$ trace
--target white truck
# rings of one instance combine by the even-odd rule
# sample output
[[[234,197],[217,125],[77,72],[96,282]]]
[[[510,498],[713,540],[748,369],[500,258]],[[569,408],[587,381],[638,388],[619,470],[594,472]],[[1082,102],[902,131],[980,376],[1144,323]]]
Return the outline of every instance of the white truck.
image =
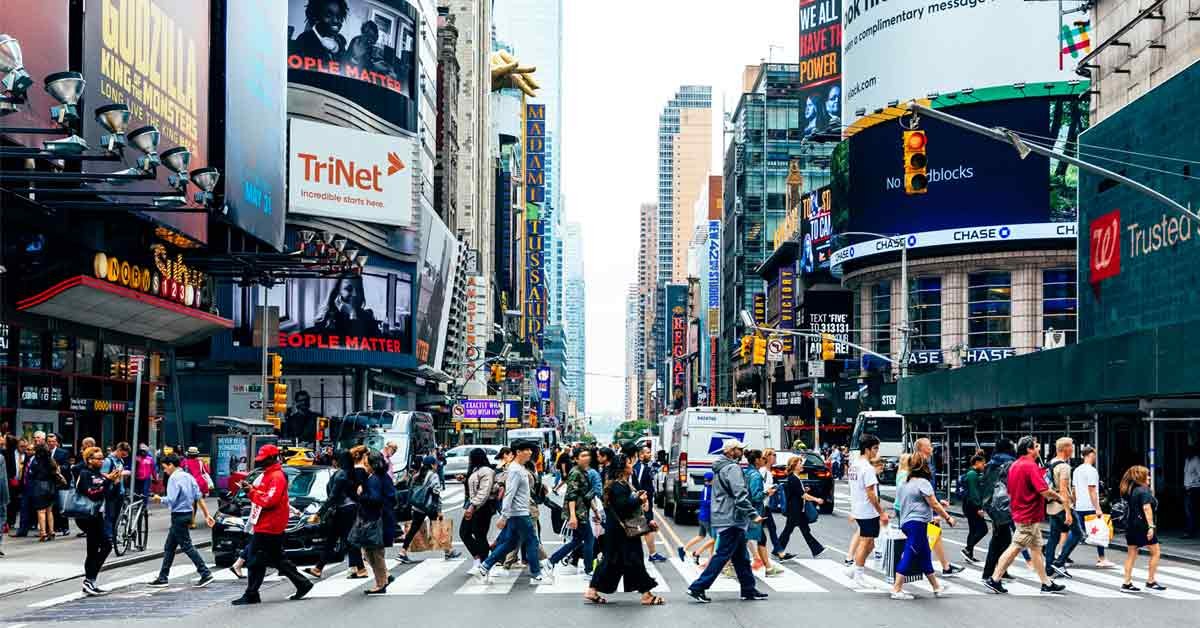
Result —
[[[858,414],[855,421],[850,444],[850,463],[854,462],[860,457],[859,446],[861,435],[871,434],[880,439],[879,457],[883,460],[884,468],[880,478],[880,482],[894,482],[900,455],[904,452],[907,438],[907,428],[904,416],[892,411],[865,411]]]
[[[688,408],[681,412],[673,423],[670,438],[669,460],[670,470],[666,477],[665,510],[678,520],[692,517],[699,505],[704,482],[704,472],[711,470],[713,462],[723,455],[722,444],[727,439],[736,439],[745,443],[748,449],[780,448],[779,429],[772,426],[772,419],[764,410],[748,408],[702,406]]]

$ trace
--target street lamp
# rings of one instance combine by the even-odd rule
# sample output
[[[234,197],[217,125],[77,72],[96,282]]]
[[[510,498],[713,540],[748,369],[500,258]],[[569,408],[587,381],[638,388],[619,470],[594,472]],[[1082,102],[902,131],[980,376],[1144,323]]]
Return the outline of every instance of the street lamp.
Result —
[[[886,240],[895,245],[899,245],[901,249],[901,316],[900,327],[902,335],[902,348],[900,356],[900,376],[903,380],[907,376],[907,355],[909,348],[909,324],[908,297],[909,293],[907,259],[909,246],[907,237],[903,235],[886,235],[873,232],[857,231],[840,232],[838,235],[858,235],[874,237]]]

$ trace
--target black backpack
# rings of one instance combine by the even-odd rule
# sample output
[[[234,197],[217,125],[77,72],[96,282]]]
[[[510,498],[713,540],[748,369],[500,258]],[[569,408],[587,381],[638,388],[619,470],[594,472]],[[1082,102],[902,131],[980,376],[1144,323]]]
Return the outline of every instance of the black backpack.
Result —
[[[986,470],[983,501],[982,507],[995,524],[1006,525],[1012,522],[1010,498],[1007,487],[1007,477],[1013,462],[1009,461],[998,467],[990,466]]]

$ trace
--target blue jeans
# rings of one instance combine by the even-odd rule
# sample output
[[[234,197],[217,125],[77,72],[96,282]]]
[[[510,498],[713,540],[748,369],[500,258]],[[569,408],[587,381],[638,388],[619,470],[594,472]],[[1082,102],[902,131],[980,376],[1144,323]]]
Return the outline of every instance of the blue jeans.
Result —
[[[502,534],[497,538],[497,543],[490,555],[483,561],[482,566],[485,570],[489,570],[511,552],[519,547],[523,548],[531,573],[535,577],[540,576],[539,549],[539,541],[530,516],[517,516],[508,519],[504,531],[508,535]]]
[[[182,551],[192,562],[196,566],[197,572],[202,578],[209,576],[210,572],[205,562],[194,546],[190,537],[191,511],[181,513],[171,513],[170,526],[164,546],[164,553],[160,569],[159,578],[167,579],[174,560],[176,550]]]
[[[710,588],[726,564],[732,560],[733,566],[743,594],[756,592],[756,581],[751,568],[750,556],[746,546],[746,530],[736,526],[720,530],[714,555],[699,578],[689,586],[690,590],[703,592]]]
[[[1062,532],[1067,532],[1074,526],[1068,527],[1066,520],[1066,513],[1065,511],[1056,515],[1048,515],[1049,527],[1049,535],[1044,550],[1045,561],[1047,565],[1056,565],[1060,566],[1055,559],[1057,552],[1060,537]]]
[[[572,554],[576,548],[581,548],[584,564],[584,571],[589,574],[592,570],[594,547],[594,538],[589,520],[585,514],[584,520],[579,521],[578,526],[572,533],[571,540],[559,548],[549,559],[551,564],[557,564]]]
[[[1067,540],[1054,564],[1061,567],[1070,556],[1073,551],[1087,536],[1084,526],[1084,517],[1097,514],[1093,511],[1074,511],[1074,524],[1071,528]],[[1104,559],[1105,555],[1105,548],[1097,546],[1098,559]]]
[[[31,485],[24,485],[19,500],[20,505],[19,509],[18,528],[16,534],[19,536],[25,536],[31,527],[36,527],[36,523],[30,501],[32,489]]]
[[[104,533],[110,542],[114,541],[117,521],[122,511],[124,504],[124,496],[111,496],[105,499],[104,508]]]

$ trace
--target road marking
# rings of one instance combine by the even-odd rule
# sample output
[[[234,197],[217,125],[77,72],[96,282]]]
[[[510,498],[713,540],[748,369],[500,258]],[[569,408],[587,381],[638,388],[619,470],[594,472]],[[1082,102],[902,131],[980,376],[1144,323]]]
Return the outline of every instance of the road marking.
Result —
[[[524,573],[525,569],[523,565],[516,569],[508,570],[507,574],[494,576],[491,584],[482,583],[476,578],[472,576],[469,580],[456,591],[456,595],[501,595],[508,594],[512,589],[518,578]],[[493,574],[499,570],[494,567]]]
[[[766,577],[765,570],[755,573],[768,587],[777,592],[784,593],[823,593],[829,591],[789,568],[779,565],[784,572],[776,576]]]
[[[461,560],[426,559],[397,577],[388,587],[386,595],[392,596],[407,595],[420,595],[428,592],[443,579],[449,576],[459,569],[465,561]]]
[[[890,590],[890,586],[883,581],[870,576],[863,577],[870,586],[866,588],[857,588],[855,584],[843,571],[847,568],[841,563],[826,559],[794,559],[797,563],[825,578],[830,580],[844,587],[860,593],[885,593]]]
[[[1200,580],[1200,573],[1195,570],[1186,568],[1159,564],[1158,571],[1165,573],[1171,573],[1188,578],[1193,579]]]
[[[1008,591],[1010,595],[1021,597],[1030,597],[1041,596],[1040,583],[1037,587],[1012,580],[1004,580],[1003,585]],[[978,582],[982,580],[983,576],[982,571],[973,568],[967,567],[960,573],[959,578],[961,579],[965,577],[968,581]]]
[[[1071,573],[1075,579],[1083,579],[1093,582],[1111,585],[1115,588],[1120,587],[1123,583],[1123,577],[1095,572],[1090,570],[1079,570]],[[1155,591],[1142,588],[1142,592],[1169,599],[1180,600],[1200,600],[1200,595],[1185,592],[1170,588],[1165,591]],[[1132,597],[1138,597],[1127,593],[1120,594]]]
[[[159,569],[139,575],[107,583],[96,583],[103,588],[110,591],[138,584],[143,584],[152,580],[158,575]],[[44,608],[84,598],[86,596],[80,591],[28,604],[28,608]],[[173,567],[169,573],[169,578],[186,577],[196,572],[194,565],[183,565]]]
[[[305,596],[309,598],[324,598],[339,597],[362,587],[367,584],[374,584],[373,576],[363,579],[352,579],[345,577],[330,577],[315,583],[313,589]],[[392,559],[385,562],[389,571],[400,563]]]
[[[1186,589],[1190,591],[1200,591],[1200,582],[1193,581],[1183,578],[1171,576],[1165,576],[1160,573],[1156,578],[1162,585],[1177,587]],[[1147,570],[1139,568],[1132,569],[1132,574],[1137,581],[1146,582],[1149,578],[1149,574]],[[1070,571],[1071,575],[1075,575],[1075,571]],[[1160,565],[1159,572],[1164,571]]]
[[[679,560],[675,554],[668,557],[668,561],[676,570],[682,578],[689,585],[697,580],[702,572],[698,566],[691,562],[685,563]],[[739,592],[740,588],[736,580],[719,575],[715,580],[712,587],[708,590],[722,592]]]
[[[1081,582],[1060,580],[1059,582],[1066,586],[1068,594],[1081,594],[1087,597],[1102,598],[1125,598],[1130,596],[1114,589],[1098,587]],[[1040,592],[1040,580],[1033,571],[1023,566],[1014,565],[1010,566],[1009,571],[1012,575],[1030,580],[1039,582],[1039,594]]]
[[[581,594],[586,591],[590,582],[590,577],[581,571],[576,574],[571,574],[555,575],[553,584],[548,584],[536,587],[536,594],[568,593],[577,593]]]

